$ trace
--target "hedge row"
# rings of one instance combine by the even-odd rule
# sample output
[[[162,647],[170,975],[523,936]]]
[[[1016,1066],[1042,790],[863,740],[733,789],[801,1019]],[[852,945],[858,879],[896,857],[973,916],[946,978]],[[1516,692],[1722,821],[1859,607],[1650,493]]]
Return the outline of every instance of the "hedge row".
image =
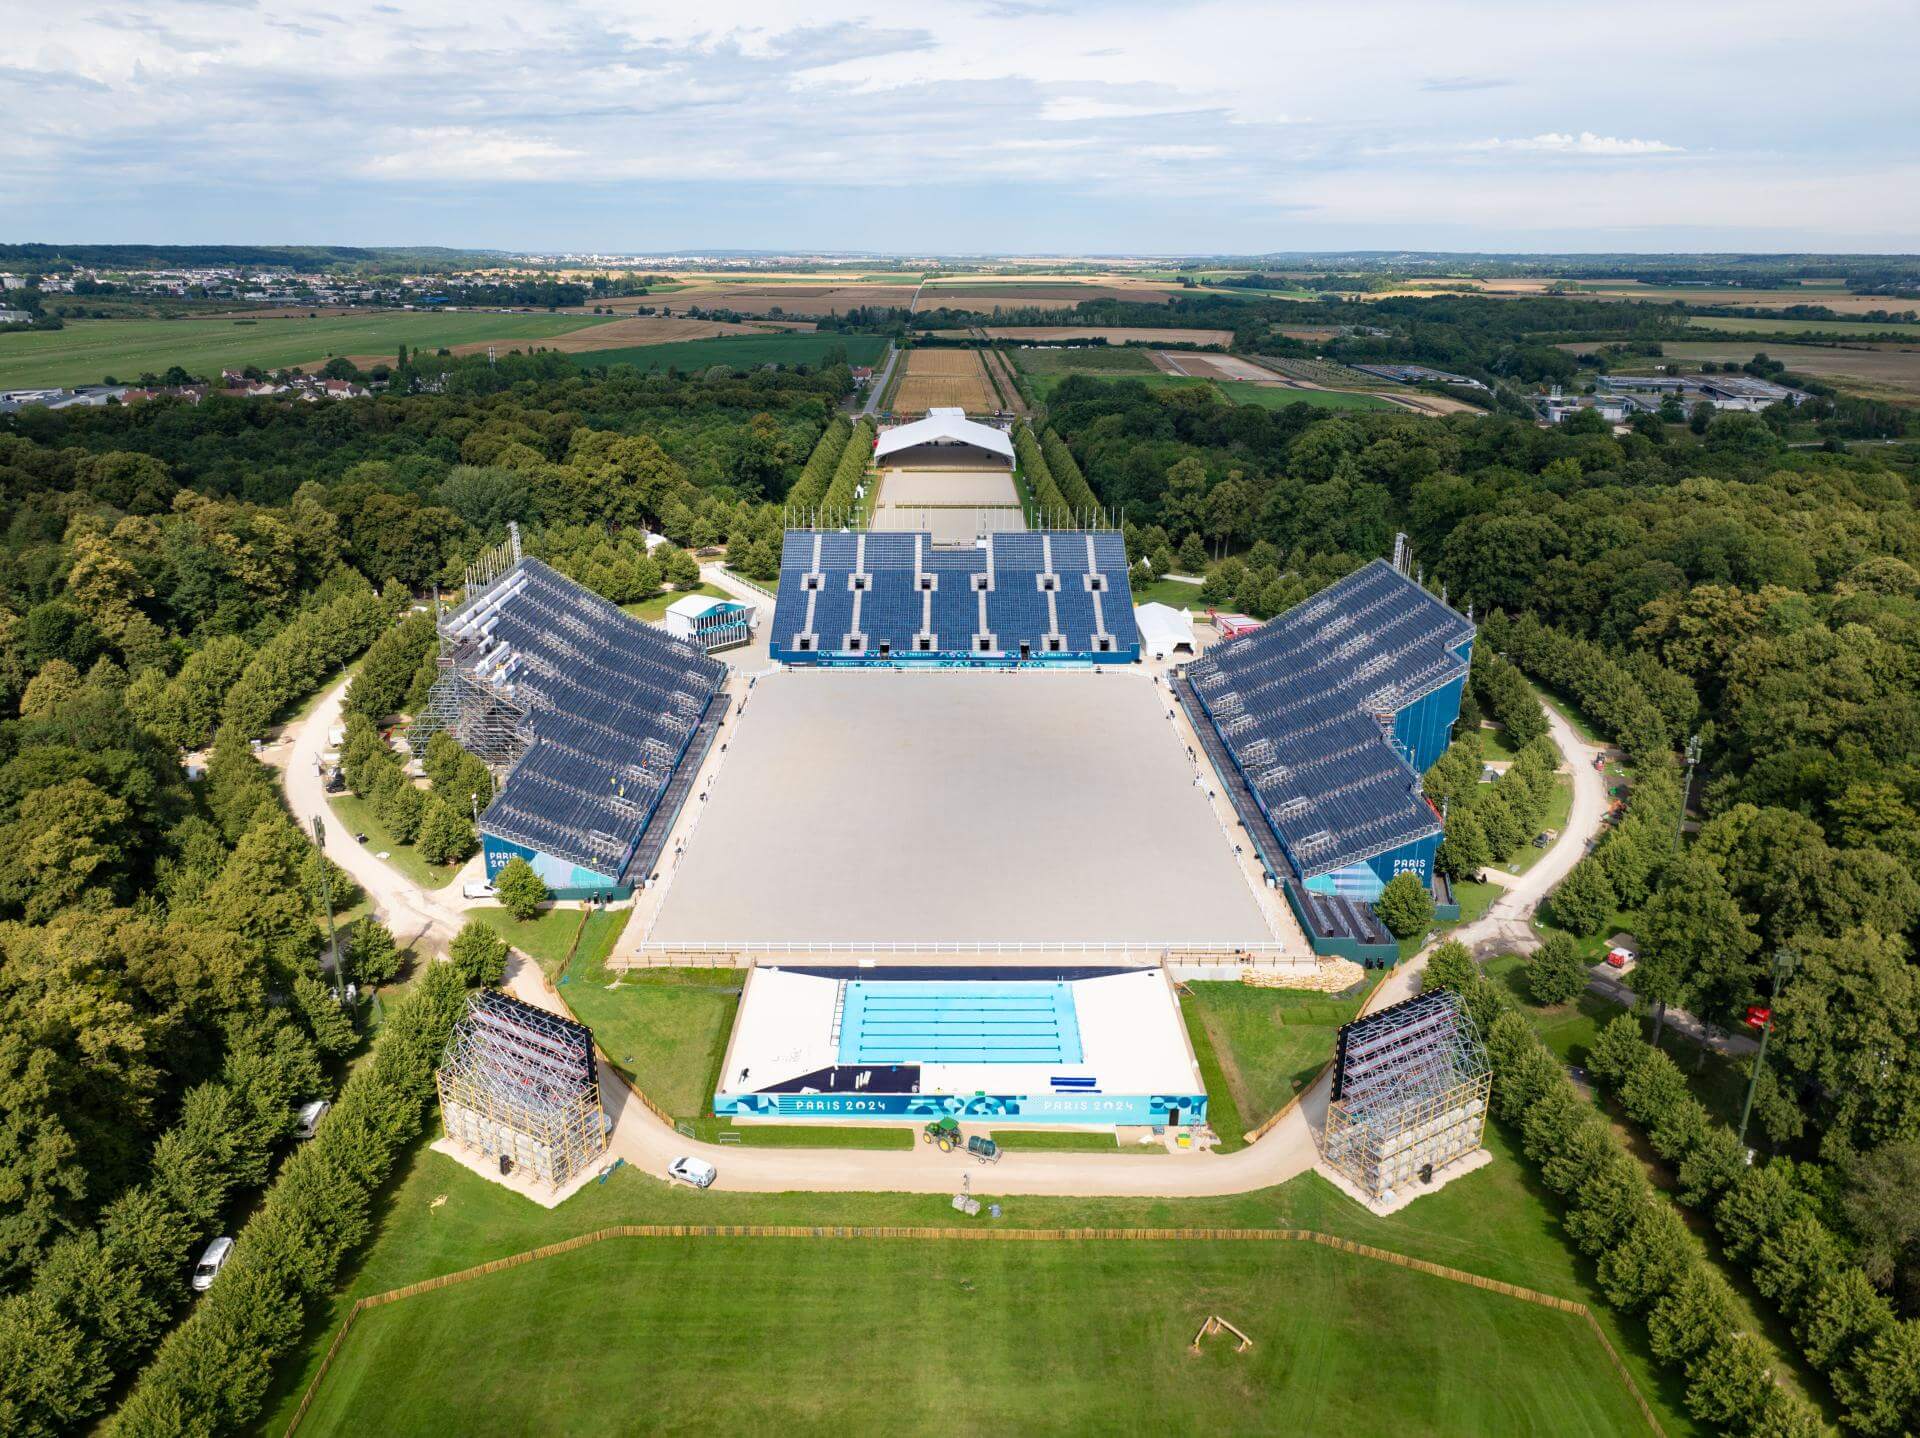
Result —
[[[1555,630],[1528,613],[1511,618],[1497,611],[1488,615],[1482,625],[1487,644],[1546,686],[1571,698],[1598,729],[1620,745],[1636,765],[1664,758],[1676,747],[1675,729],[1650,696],[1646,674],[1630,669],[1600,644]]]
[[[1061,493],[1070,507],[1084,516],[1090,516],[1099,510],[1100,504],[1068,447],[1050,426],[1042,436],[1041,447],[1048,467]]]
[[[432,614],[416,614],[385,630],[372,642],[349,687],[344,702],[344,712],[349,715],[359,714],[376,721],[402,711],[424,657],[437,650],[436,626]]]
[[[1742,1266],[1759,1292],[1779,1307],[1808,1363],[1827,1377],[1842,1408],[1842,1421],[1851,1431],[1873,1435],[1913,1432],[1920,1426],[1920,1321],[1902,1319],[1819,1217],[1810,1198],[1793,1183],[1790,1160],[1750,1167],[1735,1135],[1711,1117],[1668,1054],[1644,1042],[1637,1019],[1622,1014],[1600,1033],[1588,1066],[1593,1078],[1613,1092],[1656,1151],[1676,1171],[1680,1201],[1711,1218],[1728,1258]]]
[[[856,490],[866,473],[872,458],[875,431],[871,423],[863,419],[855,427],[837,463],[832,480],[819,506],[823,516],[822,522],[829,525],[840,523],[851,517],[856,499]]]
[[[225,697],[221,722],[249,738],[260,737],[281,709],[313,691],[327,676],[378,638],[388,625],[392,613],[384,601],[356,575],[354,584],[337,596],[299,614],[259,650]]]
[[[1051,530],[1072,528],[1071,509],[1053,476],[1040,446],[1028,424],[1021,422],[1014,427],[1013,436],[1016,455],[1038,508],[1042,524]]]
[[[248,1428],[257,1419],[268,1391],[274,1363],[298,1344],[308,1318],[328,1302],[343,1260],[370,1232],[374,1197],[403,1151],[419,1132],[432,1088],[432,1072],[464,1007],[464,986],[451,965],[430,964],[405,997],[390,1009],[368,1062],[354,1073],[316,1137],[292,1156],[241,1233],[224,1271],[187,1320],[169,1335],[107,1430],[131,1438],[207,1438]]]
[[[297,1104],[323,1090],[316,1051],[292,1025],[283,1025],[248,1052],[229,1055],[221,1077],[188,1092],[179,1122],[157,1140],[147,1180],[109,1204],[97,1228],[59,1240],[36,1270],[30,1286],[0,1304],[0,1432],[32,1438],[86,1431],[104,1408],[111,1388],[144,1359],[190,1296],[184,1275],[236,1193],[265,1181],[271,1154],[290,1134]]]
[[[823,501],[854,428],[844,417],[836,417],[825,431],[812,452],[800,476],[788,493],[786,503],[791,507],[809,509],[817,507]]]
[[[1561,1220],[1565,1233],[1595,1264],[1597,1283],[1612,1308],[1646,1322],[1650,1348],[1658,1361],[1685,1374],[1684,1400],[1690,1414],[1716,1430],[1741,1435],[1815,1435],[1824,1428],[1809,1404],[1779,1386],[1767,1365],[1766,1349],[1754,1336],[1738,1329],[1731,1289],[1701,1251],[1670,1201],[1653,1188],[1642,1165],[1622,1148],[1604,1115],[1572,1086],[1561,1063],[1503,993],[1479,973],[1463,945],[1444,944],[1428,965],[1424,986],[1454,988],[1485,1034],[1494,1079],[1492,1112],[1520,1133],[1522,1152],[1565,1205]]]

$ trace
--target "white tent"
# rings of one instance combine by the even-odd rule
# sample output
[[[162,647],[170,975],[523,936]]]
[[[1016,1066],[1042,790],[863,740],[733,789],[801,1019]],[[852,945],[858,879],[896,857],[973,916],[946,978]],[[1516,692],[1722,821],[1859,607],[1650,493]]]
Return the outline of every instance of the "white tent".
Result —
[[[1135,607],[1136,623],[1140,634],[1143,654],[1158,659],[1163,659],[1183,648],[1189,655],[1195,652],[1192,611],[1154,602]]]
[[[889,455],[924,445],[965,445],[984,450],[1011,465],[1015,459],[1012,441],[1005,431],[966,418],[964,410],[959,408],[933,408],[923,419],[889,429],[880,435],[875,450],[876,461],[884,461]]]

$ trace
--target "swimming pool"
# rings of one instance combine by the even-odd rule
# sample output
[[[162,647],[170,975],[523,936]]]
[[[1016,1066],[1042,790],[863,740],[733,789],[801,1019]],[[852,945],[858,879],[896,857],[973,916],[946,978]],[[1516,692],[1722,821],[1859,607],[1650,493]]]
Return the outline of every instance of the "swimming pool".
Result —
[[[845,983],[836,1060],[842,1065],[885,1063],[1017,1063],[1070,1064],[1082,1062],[1083,1052],[1071,984],[1064,982],[960,982],[859,980]]]

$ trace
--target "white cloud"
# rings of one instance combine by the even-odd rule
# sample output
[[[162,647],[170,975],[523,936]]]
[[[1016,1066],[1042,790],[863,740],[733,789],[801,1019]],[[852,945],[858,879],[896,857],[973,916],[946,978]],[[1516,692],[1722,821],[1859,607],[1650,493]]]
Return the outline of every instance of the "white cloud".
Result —
[[[583,157],[583,151],[541,139],[460,127],[436,127],[400,132],[403,147],[370,157],[363,165],[363,172],[372,177],[405,180],[494,180],[502,177],[541,178],[558,162],[569,162]]]
[[[1683,153],[1684,147],[1657,140],[1615,138],[1584,131],[1577,135],[1550,132],[1523,138],[1482,140],[1463,147],[1469,150],[1613,157],[1633,157]]]

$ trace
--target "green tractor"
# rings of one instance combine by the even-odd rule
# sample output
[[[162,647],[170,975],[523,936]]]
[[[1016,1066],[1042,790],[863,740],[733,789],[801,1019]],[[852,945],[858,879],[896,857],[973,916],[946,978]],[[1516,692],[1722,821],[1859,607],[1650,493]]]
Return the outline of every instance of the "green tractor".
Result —
[[[923,1142],[932,1143],[943,1153],[953,1152],[961,1143],[960,1126],[955,1118],[947,1116],[926,1124],[922,1133]]]

